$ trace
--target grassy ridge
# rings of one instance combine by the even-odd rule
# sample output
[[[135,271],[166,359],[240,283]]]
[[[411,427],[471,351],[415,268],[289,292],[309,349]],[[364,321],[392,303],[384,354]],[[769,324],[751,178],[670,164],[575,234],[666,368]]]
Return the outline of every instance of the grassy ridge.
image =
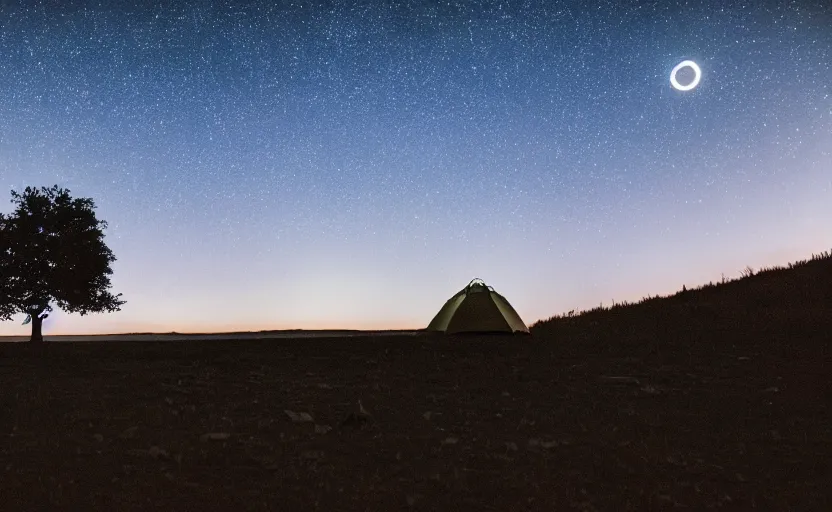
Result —
[[[695,338],[704,338],[716,343],[722,341],[740,342],[756,340],[763,333],[768,338],[804,336],[815,337],[832,332],[832,252],[827,251],[783,267],[771,267],[754,270],[746,267],[742,277],[683,290],[666,297],[647,297],[636,303],[620,303],[610,307],[600,307],[578,313],[572,312],[539,321],[530,328],[535,337],[556,340],[567,340],[579,351],[590,347],[607,351],[626,351],[641,354],[659,351],[663,343],[691,341]]]

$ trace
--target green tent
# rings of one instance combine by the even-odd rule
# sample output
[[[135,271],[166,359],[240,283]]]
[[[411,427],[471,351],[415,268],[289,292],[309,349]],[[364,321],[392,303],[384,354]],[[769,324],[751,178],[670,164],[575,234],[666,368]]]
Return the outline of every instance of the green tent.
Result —
[[[529,329],[506,299],[492,288],[488,286],[480,279],[474,279],[466,287],[449,299],[430,323],[427,329],[431,331],[439,331],[447,334],[466,333],[529,333]]]

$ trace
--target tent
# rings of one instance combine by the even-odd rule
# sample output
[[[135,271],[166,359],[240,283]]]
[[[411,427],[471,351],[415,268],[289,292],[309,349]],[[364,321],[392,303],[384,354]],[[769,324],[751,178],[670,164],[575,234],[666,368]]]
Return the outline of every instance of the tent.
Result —
[[[480,279],[474,279],[466,287],[449,299],[430,323],[427,329],[431,331],[439,331],[447,334],[466,333],[520,333],[529,334],[529,329],[506,299],[492,288],[488,286]]]

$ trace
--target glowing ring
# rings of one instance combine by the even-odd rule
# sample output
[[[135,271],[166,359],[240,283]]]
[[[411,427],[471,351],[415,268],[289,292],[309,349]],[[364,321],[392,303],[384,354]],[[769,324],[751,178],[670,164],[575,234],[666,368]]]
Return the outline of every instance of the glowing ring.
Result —
[[[685,60],[674,67],[670,75],[671,86],[680,91],[688,91],[693,89],[699,84],[701,77],[701,70],[695,62],[690,60]],[[689,67],[694,70],[695,75],[694,80],[689,84],[685,86],[682,85],[677,81],[676,76],[677,72],[684,67]]]

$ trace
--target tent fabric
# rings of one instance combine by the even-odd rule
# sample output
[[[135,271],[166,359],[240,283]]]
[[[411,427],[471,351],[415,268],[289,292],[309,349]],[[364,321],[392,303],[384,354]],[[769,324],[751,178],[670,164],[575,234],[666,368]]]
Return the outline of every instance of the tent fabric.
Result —
[[[431,331],[439,331],[447,334],[466,333],[530,333],[528,328],[514,309],[505,298],[479,279],[474,279],[463,289],[448,300],[429,324],[427,329]]]

